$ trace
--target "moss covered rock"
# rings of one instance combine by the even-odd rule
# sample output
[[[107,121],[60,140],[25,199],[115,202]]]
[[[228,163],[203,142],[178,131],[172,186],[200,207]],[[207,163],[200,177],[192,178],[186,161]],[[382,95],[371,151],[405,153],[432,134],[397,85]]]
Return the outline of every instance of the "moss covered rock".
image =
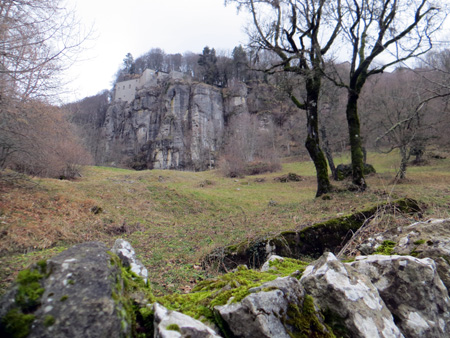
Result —
[[[221,306],[217,306],[216,309],[234,336],[241,337],[277,337],[281,338],[300,337],[335,337],[332,333],[326,326],[323,321],[323,317],[315,306],[312,297],[308,296],[297,279],[292,277],[283,277],[264,284],[253,293],[249,295],[239,302],[234,302]]]
[[[277,236],[263,237],[250,242],[246,241],[233,245],[216,249],[204,258],[204,265],[214,266],[225,271],[233,269],[242,264],[255,268],[260,268],[271,254],[299,259],[312,258],[318,258],[326,251],[337,252],[342,248],[351,237],[363,224],[366,220],[378,212],[395,212],[411,213],[420,211],[421,208],[418,202],[412,199],[406,198],[389,202],[381,203],[367,209],[315,224],[298,231],[297,230],[287,231],[283,232]]]
[[[124,280],[119,259],[113,260],[104,244],[97,242],[88,242],[73,247],[48,260],[39,263],[19,273],[15,286],[4,297],[0,303],[0,336],[5,337],[119,337],[132,336],[133,316],[121,300],[124,294]]]

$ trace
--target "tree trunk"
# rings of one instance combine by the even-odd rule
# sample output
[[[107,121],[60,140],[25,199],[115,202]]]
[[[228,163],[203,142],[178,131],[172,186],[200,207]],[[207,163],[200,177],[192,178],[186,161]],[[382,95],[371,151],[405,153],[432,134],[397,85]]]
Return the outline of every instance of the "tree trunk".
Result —
[[[401,146],[400,148],[401,160],[399,172],[397,173],[396,177],[401,180],[406,178],[406,172],[408,163],[410,156],[407,150],[407,147],[405,146]]]
[[[347,120],[349,131],[350,144],[351,148],[352,172],[352,178],[353,183],[360,189],[358,190],[364,191],[367,187],[366,182],[364,176],[364,156],[362,146],[360,130],[360,123],[358,115],[357,108],[358,94],[351,90],[348,95],[348,99],[346,113]]]
[[[323,152],[320,146],[318,127],[318,101],[321,83],[320,78],[312,78],[307,80],[307,97],[306,106],[307,128],[307,137],[305,142],[305,146],[315,166],[317,179],[317,190],[316,197],[318,197],[332,191],[332,186],[329,180],[327,163]]]
[[[325,126],[322,126],[320,129],[322,140],[323,149],[331,171],[333,179],[337,181],[337,174],[336,169],[333,158],[331,149],[330,149]]]

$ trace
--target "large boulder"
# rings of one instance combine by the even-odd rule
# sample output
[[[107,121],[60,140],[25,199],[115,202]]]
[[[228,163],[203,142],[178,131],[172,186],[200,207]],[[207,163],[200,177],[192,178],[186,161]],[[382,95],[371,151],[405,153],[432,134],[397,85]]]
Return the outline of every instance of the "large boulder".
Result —
[[[422,222],[417,222],[407,226],[397,227],[393,228],[369,238],[358,247],[361,252],[366,255],[373,253],[385,243],[392,243],[392,254],[407,255],[411,255],[420,258],[431,258],[436,262],[439,275],[449,291],[450,289],[450,219],[432,219]]]
[[[450,336],[450,301],[447,290],[440,279],[434,261],[430,259],[419,259],[409,256],[397,256],[374,255],[358,257],[356,261],[350,264],[361,274],[367,275],[377,289],[386,305],[394,316],[397,325],[406,337],[428,337],[433,338]]]
[[[0,303],[0,336],[5,337],[113,337],[122,337],[131,335],[131,319],[119,301],[122,292],[120,267],[113,263],[107,247],[103,244],[98,242],[89,242],[72,247],[47,261],[43,261],[27,270],[20,272],[16,284],[3,298]]]
[[[404,337],[394,322],[392,315],[381,298],[376,288],[367,277],[356,272],[353,267],[345,265],[341,262],[331,253],[326,253],[315,263],[307,267],[302,276],[301,283],[307,292],[313,296],[320,308],[324,311],[331,312],[336,317],[343,322],[351,337]]]
[[[163,306],[155,302],[153,306],[154,316],[154,338],[174,338],[185,337],[208,338],[221,338],[213,330],[199,321],[177,311],[170,311]]]
[[[215,306],[216,310],[227,324],[230,330],[235,337],[288,338],[293,336],[332,337],[332,336],[323,323],[322,318],[314,304],[313,299],[305,294],[305,292],[297,279],[292,277],[283,277],[264,284],[260,287],[253,289],[252,293],[239,302],[234,303],[232,302],[223,306]]]

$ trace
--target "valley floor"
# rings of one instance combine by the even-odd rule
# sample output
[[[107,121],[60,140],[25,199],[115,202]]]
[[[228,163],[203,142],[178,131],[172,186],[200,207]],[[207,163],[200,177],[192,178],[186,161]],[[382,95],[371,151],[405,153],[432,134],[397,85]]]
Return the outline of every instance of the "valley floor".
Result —
[[[254,238],[269,233],[274,234],[286,230],[299,229],[317,222],[365,208],[375,203],[401,197],[414,198],[428,205],[423,217],[445,218],[450,216],[450,159],[430,159],[426,165],[408,168],[406,181],[393,184],[398,162],[396,156],[371,153],[367,161],[377,168],[377,174],[368,177],[369,190],[363,193],[339,192],[315,200],[315,178],[312,163],[292,161],[283,164],[282,172],[235,179],[222,177],[219,171],[198,172],[162,171],[137,171],[100,167],[86,167],[81,178],[75,181],[47,179],[31,179],[36,184],[17,187],[2,187],[0,198],[0,293],[4,292],[19,270],[38,260],[52,256],[76,243],[97,240],[112,246],[116,238],[124,238],[132,244],[139,257],[149,270],[149,279],[155,292],[187,292],[197,281],[215,275],[217,271],[203,271],[199,264],[203,256],[215,248]],[[403,216],[380,216],[380,228],[413,221]],[[301,175],[303,181],[282,183],[274,179],[291,172]],[[345,188],[347,182],[332,182],[336,187]],[[338,158],[335,163],[347,163],[349,158]]]

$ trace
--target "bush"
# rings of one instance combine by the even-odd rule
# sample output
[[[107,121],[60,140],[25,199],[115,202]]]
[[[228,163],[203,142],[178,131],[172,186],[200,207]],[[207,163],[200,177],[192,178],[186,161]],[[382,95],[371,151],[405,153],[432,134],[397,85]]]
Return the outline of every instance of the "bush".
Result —
[[[75,133],[72,126],[66,119],[61,109],[41,102],[32,101],[21,107],[9,121],[8,129],[11,136],[9,140],[15,150],[5,159],[3,168],[10,168],[18,172],[29,175],[65,179],[72,179],[80,176],[80,170],[82,165],[92,164],[92,156],[82,145]],[[20,129],[20,133],[15,132]]]
[[[279,159],[258,160],[247,163],[238,159],[226,157],[223,157],[219,164],[221,170],[224,176],[233,178],[238,177],[243,177],[249,175],[257,175],[265,173],[274,172],[281,170],[281,164]]]
[[[247,164],[246,167],[245,171],[247,175],[257,175],[269,172],[275,172],[281,170],[281,165],[279,161],[273,161],[275,162],[270,161],[266,162],[260,161],[255,161]]]

